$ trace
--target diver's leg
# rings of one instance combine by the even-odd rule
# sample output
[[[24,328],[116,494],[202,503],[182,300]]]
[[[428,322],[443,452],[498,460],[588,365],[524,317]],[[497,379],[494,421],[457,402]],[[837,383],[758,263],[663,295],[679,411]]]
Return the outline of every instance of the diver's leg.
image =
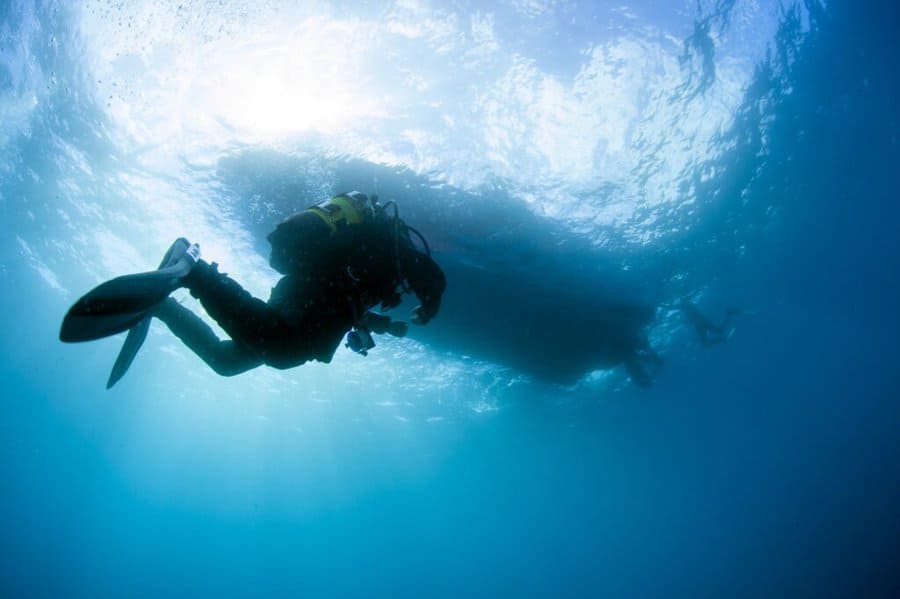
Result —
[[[224,376],[233,376],[249,370],[262,364],[262,360],[245,347],[231,340],[220,340],[211,327],[195,314],[171,298],[167,298],[154,311],[154,315],[165,323],[172,332],[178,338],[218,374]]]
[[[258,349],[262,354],[266,348],[262,346],[273,341],[285,328],[282,318],[263,301],[254,297],[238,283],[227,275],[218,271],[218,265],[199,260],[185,280],[185,285],[193,296],[198,299],[206,311],[223,329],[233,339],[248,346],[262,345]]]
[[[324,308],[316,303],[322,298],[304,297],[302,289],[296,289],[290,277],[285,275],[273,291],[273,296],[282,300],[278,306],[273,306],[251,295],[238,283],[223,273],[218,272],[217,265],[198,260],[185,280],[185,285],[193,296],[198,299],[206,311],[236,343],[248,349],[264,363],[277,368],[290,368],[313,359],[327,362],[352,324],[348,315],[331,306]],[[316,311],[316,318],[307,318],[308,311]],[[282,285],[285,289],[278,291]]]

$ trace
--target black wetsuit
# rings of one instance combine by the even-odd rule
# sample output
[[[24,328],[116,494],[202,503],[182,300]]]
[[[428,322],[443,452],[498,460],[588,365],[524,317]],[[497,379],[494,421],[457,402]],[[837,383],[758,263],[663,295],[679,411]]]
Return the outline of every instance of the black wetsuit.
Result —
[[[185,280],[185,285],[231,339],[222,341],[199,317],[170,298],[154,312],[179,338],[219,374],[231,376],[263,364],[282,369],[299,365],[310,360],[329,362],[345,334],[378,304],[388,309],[399,303],[398,288],[405,285],[419,298],[421,321],[425,322],[437,314],[445,285],[445,276],[433,259],[414,246],[403,222],[384,216],[366,222],[342,227],[332,234],[317,215],[307,212],[294,216],[292,222],[304,225],[290,229],[279,227],[272,235],[289,231],[291,244],[279,243],[278,248],[290,247],[293,259],[286,261],[273,252],[272,263],[291,270],[273,287],[268,303],[253,297],[235,281],[217,270],[216,265],[199,260]]]

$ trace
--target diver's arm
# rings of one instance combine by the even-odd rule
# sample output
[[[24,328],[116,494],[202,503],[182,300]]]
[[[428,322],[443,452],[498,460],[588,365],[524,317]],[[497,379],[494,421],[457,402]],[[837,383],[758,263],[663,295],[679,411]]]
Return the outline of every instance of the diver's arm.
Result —
[[[446,287],[446,278],[442,270],[431,257],[418,251],[410,245],[401,249],[400,255],[401,267],[410,288],[422,304],[414,310],[413,322],[417,324],[425,324],[438,313],[443,293]]]

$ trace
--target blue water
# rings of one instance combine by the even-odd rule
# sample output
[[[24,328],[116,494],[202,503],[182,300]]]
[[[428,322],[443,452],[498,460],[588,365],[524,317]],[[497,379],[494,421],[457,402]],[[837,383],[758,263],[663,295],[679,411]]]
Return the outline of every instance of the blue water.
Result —
[[[2,491],[0,591],[5,596],[748,596],[896,596],[900,490],[898,350],[900,279],[896,169],[900,164],[899,13],[890,3],[726,1],[583,3],[553,1],[342,3],[35,2],[7,0],[0,8],[0,350]],[[440,317],[407,340],[382,339],[366,359],[341,348],[332,363],[220,379],[157,323],[129,374],[110,392],[103,387],[122,339],[67,346],[56,340],[61,316],[81,293],[111,276],[152,268],[174,236],[185,235],[258,296],[278,278],[267,266],[266,232],[294,210],[351,187],[397,201],[404,217],[427,236],[450,281]],[[615,302],[655,307],[649,338],[666,361],[650,389],[635,387],[620,366],[598,363],[603,307]],[[714,316],[735,305],[746,309],[728,343],[705,349],[671,305],[686,297]]]

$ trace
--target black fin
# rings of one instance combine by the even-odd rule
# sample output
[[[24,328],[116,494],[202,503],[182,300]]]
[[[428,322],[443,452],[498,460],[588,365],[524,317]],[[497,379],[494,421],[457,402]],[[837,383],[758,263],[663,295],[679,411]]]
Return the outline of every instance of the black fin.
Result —
[[[126,331],[139,323],[150,310],[181,285],[182,278],[190,272],[194,262],[191,256],[186,255],[187,241],[179,238],[168,251],[166,262],[176,261],[155,271],[121,276],[101,284],[79,299],[69,310],[64,318],[60,331],[60,340],[66,342],[77,342],[95,340]],[[174,251],[184,247],[178,252]]]
[[[152,317],[149,313],[145,312],[143,317],[130,329],[111,371],[106,388],[109,389],[113,386],[126,374],[138,352],[142,346],[148,333]],[[179,238],[170,247],[160,264],[159,270],[163,270],[176,265],[182,260],[189,246],[189,242],[183,238]]]

